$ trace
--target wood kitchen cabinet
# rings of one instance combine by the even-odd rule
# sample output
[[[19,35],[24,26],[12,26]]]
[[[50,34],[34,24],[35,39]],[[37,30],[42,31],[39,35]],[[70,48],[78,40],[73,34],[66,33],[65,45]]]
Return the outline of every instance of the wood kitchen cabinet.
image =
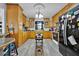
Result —
[[[23,29],[22,27],[24,26],[22,25],[26,23],[23,17],[23,9],[18,5],[20,4],[6,4],[6,30],[7,28],[6,32],[9,32],[11,31],[9,30],[12,25],[12,28],[14,28],[14,30],[13,34],[15,39],[16,45],[18,47],[22,45],[23,43],[23,39],[25,41],[23,37],[23,34],[25,35],[25,33],[23,33]],[[8,30],[9,31],[7,31],[7,30]]]

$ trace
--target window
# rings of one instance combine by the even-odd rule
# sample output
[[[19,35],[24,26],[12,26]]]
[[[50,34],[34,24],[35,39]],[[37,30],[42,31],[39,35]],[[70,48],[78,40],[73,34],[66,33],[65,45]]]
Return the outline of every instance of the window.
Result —
[[[43,21],[36,21],[35,24],[35,29],[38,30],[43,30]]]

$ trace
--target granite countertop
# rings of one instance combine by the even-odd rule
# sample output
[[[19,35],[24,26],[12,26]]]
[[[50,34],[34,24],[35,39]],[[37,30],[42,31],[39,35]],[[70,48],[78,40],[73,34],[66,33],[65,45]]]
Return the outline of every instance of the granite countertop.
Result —
[[[9,44],[15,41],[15,39],[13,38],[0,38],[0,48],[1,48],[8,45]]]

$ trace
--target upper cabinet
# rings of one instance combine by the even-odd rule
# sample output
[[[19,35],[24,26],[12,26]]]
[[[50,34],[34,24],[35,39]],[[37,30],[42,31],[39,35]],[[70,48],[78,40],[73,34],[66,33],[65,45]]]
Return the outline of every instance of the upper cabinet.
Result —
[[[51,24],[50,23],[50,19],[48,18],[44,18],[44,27],[46,28],[50,28]]]
[[[35,18],[29,18],[29,20],[30,28],[34,28],[34,24]]]

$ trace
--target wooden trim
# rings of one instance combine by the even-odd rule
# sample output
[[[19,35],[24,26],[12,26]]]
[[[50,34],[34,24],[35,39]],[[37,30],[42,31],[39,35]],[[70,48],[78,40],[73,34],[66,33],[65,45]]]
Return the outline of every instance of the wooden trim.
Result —
[[[6,3],[6,5],[15,5],[19,7],[20,7],[20,8],[23,12],[23,8],[17,3]]]
[[[57,15],[58,15],[61,11],[66,10],[60,14],[62,15],[64,13],[66,13],[71,7],[75,5],[75,3],[69,3],[64,7],[57,13],[53,16],[53,17]]]
[[[53,16],[52,17],[52,21],[53,23],[58,21],[60,16],[64,14],[65,13],[71,9],[69,8],[71,8],[76,4],[74,3],[69,3],[58,12]]]
[[[23,12],[23,16],[27,18],[25,14]]]

